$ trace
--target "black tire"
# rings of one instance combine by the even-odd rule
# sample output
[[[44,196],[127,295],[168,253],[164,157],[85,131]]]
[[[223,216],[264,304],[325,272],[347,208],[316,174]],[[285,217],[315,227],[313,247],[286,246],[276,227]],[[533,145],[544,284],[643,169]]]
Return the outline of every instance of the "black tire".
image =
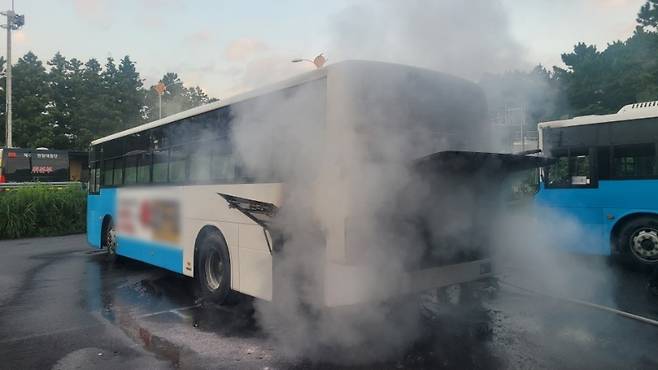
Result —
[[[632,220],[623,225],[620,231],[618,241],[618,245],[621,251],[633,259],[636,264],[647,265],[653,265],[658,264],[658,218],[648,217],[641,217]]]
[[[116,258],[116,249],[117,245],[116,236],[116,230],[112,219],[109,219],[103,230],[102,237],[102,247],[106,250],[107,256],[113,259]]]
[[[201,300],[214,302],[218,304],[228,303],[231,294],[230,283],[230,262],[228,249],[224,240],[221,236],[213,233],[206,236],[201,240],[198,246],[198,256],[196,269],[197,297]]]

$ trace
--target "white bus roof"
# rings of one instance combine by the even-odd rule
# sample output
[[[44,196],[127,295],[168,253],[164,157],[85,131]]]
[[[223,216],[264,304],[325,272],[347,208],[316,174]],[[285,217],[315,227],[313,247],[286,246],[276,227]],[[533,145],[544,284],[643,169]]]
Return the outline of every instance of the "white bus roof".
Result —
[[[160,126],[210,111],[248,99],[275,91],[298,85],[305,82],[323,78],[327,73],[327,69],[334,65],[328,67],[304,73],[289,79],[257,89],[236,95],[232,97],[177,113],[155,121],[150,122],[125,130],[91,141],[91,145],[95,145],[118,138]]]
[[[614,122],[637,120],[641,119],[658,118],[658,101],[651,101],[626,105],[620,109],[617,113],[604,115],[591,115],[575,117],[570,119],[542,122],[538,124],[539,129],[548,128],[555,128]]]

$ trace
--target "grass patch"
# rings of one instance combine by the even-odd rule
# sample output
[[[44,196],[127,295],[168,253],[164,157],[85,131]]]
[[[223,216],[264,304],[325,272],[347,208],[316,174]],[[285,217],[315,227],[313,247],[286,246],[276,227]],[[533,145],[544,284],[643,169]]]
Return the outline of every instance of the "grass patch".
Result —
[[[0,239],[10,239],[30,237],[38,237],[62,235],[85,232],[86,227],[86,192],[78,186],[56,187],[45,185],[37,185],[33,186],[10,189],[0,192]]]

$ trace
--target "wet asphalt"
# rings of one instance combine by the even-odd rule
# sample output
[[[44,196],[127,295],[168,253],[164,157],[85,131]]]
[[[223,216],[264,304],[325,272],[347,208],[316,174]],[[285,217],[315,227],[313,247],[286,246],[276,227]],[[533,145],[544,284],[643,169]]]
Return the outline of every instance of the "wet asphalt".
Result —
[[[245,298],[235,305],[226,307],[194,304],[190,279],[128,259],[110,260],[103,254],[88,247],[83,235],[4,241],[0,244],[0,369],[79,369],[256,368],[338,368],[346,364],[284,356],[255,318],[252,300]],[[548,297],[535,295],[501,283],[499,288],[466,314],[458,308],[424,326],[424,334],[403,353],[380,361],[348,366],[351,368],[518,369],[540,368],[658,369],[658,327],[606,312]],[[577,298],[614,307],[658,321],[658,299],[645,291],[648,271],[610,263],[611,280],[589,287]],[[505,280],[521,285],[527,281],[515,281],[511,274]]]

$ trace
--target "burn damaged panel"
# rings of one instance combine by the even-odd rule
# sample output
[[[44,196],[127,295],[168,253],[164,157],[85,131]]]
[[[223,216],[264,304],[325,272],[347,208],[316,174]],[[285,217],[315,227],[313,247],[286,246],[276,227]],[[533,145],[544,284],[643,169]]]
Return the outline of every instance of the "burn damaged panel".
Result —
[[[444,151],[435,153],[419,159],[414,164],[415,169],[420,173],[427,174],[436,173],[440,175],[445,173],[452,174],[473,174],[479,171],[484,171],[500,173],[508,175],[514,172],[546,166],[552,163],[552,159],[542,157],[512,154],[478,152],[464,151]]]
[[[487,247],[490,242],[490,227],[492,219],[503,203],[499,195],[506,178],[514,172],[546,166],[552,163],[552,159],[526,155],[460,151],[446,151],[435,153],[414,161],[410,167],[410,180],[387,209],[377,215],[379,221],[389,225],[390,234],[384,237],[399,250],[397,254],[409,269],[413,269],[473,261],[488,257]],[[280,208],[273,204],[226,194],[217,193],[229,203],[229,207],[239,211],[269,232],[273,240],[273,247],[268,245],[270,252],[280,250],[284,243],[284,236],[276,227],[275,217]],[[348,218],[345,225],[349,264],[366,264],[380,246],[364,242],[359,234],[360,219]]]
[[[221,193],[217,194],[221,196],[229,203],[229,208],[235,208],[244,214],[258,224],[266,228],[268,228],[272,220],[278,209],[274,204],[230,195]]]
[[[269,232],[272,236],[274,247],[270,243],[270,239],[265,232],[264,236],[271,254],[273,250],[277,250],[281,247],[282,241],[281,233],[272,227],[272,222],[278,210],[278,207],[271,203],[263,202],[251,199],[243,198],[221,193],[216,193],[227,201],[230,208],[236,209]]]
[[[394,212],[389,215],[391,227],[395,230],[396,238],[407,243],[400,243],[400,248],[405,248],[406,252],[400,255],[404,258],[404,265],[411,269],[467,262],[488,257],[493,233],[492,226],[496,215],[505,202],[501,196],[508,177],[515,172],[545,166],[552,163],[552,159],[522,155],[459,151],[443,151],[421,158],[413,163],[409,182],[399,194]]]

